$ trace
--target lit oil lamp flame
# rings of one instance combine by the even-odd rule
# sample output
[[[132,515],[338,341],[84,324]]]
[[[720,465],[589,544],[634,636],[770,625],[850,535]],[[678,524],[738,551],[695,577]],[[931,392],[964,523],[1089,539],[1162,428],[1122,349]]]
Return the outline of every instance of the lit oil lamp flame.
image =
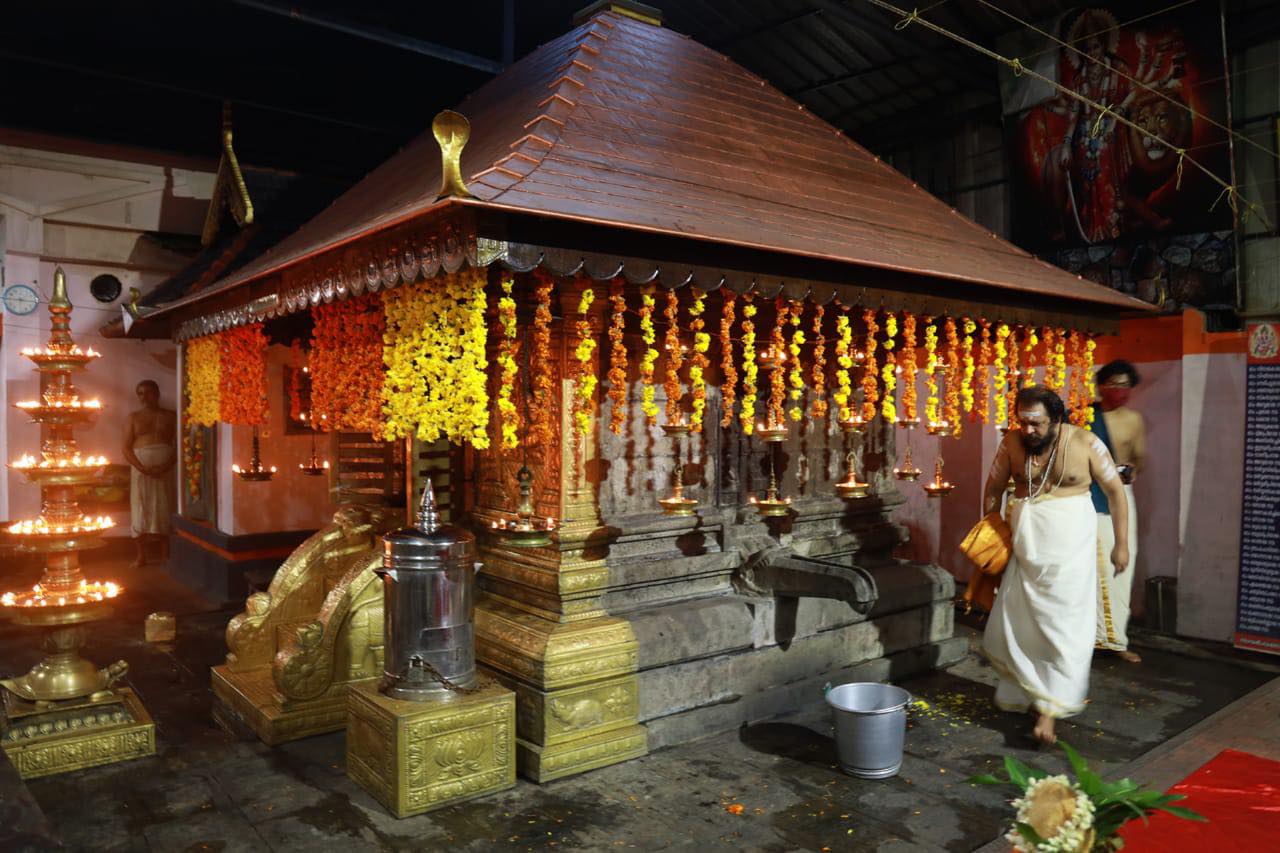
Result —
[[[50,459],[37,460],[32,454],[26,454],[10,466],[16,469],[66,469],[102,467],[110,463],[104,455],[83,457],[77,453],[70,457],[62,456]]]
[[[52,536],[96,532],[114,527],[116,523],[108,516],[92,517],[85,515],[72,524],[57,524],[51,525],[43,518],[21,520],[9,526],[8,530],[11,535],[34,536]]]
[[[118,597],[123,590],[121,586],[113,582],[90,582],[82,580],[74,593],[61,592],[56,595],[46,593],[38,583],[30,591],[21,593],[9,592],[0,594],[0,606],[9,607],[41,607],[79,605],[104,601]]]

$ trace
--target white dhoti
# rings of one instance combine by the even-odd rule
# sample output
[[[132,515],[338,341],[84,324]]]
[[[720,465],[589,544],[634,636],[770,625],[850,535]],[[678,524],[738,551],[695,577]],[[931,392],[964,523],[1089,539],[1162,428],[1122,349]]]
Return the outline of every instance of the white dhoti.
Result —
[[[1110,514],[1097,513],[1097,550],[1096,559],[1098,582],[1095,646],[1099,649],[1126,650],[1128,646],[1127,626],[1130,616],[1131,595],[1137,555],[1137,517],[1133,485],[1124,485],[1128,506],[1128,537],[1129,563],[1124,573],[1117,575],[1109,557],[1115,543],[1113,520]]]
[[[175,487],[171,470],[161,477],[149,477],[136,468],[131,468],[130,508],[132,533],[135,537],[148,534],[167,535],[170,531],[170,520],[175,507]],[[144,466],[158,466],[170,463],[174,457],[173,446],[165,444],[153,444],[133,447],[134,454]]]
[[[1095,624],[1096,588],[1096,516],[1089,493],[1059,498],[1050,495],[1033,501],[1017,500],[1009,502],[1009,519],[1013,534],[1013,553],[1004,574],[983,638],[982,650],[1000,677],[994,702],[1003,710],[1023,712],[1031,708],[1059,719],[1079,713],[1086,703]]]

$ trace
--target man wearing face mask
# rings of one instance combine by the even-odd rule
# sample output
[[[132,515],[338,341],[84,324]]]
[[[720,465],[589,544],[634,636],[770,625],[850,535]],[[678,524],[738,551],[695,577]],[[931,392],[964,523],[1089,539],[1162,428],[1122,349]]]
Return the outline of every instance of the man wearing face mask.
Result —
[[[1054,744],[1056,719],[1079,713],[1086,706],[1095,627],[1097,520],[1089,493],[1095,482],[1116,505],[1114,544],[1107,556],[1116,573],[1123,573],[1129,563],[1127,506],[1120,478],[1109,452],[1096,435],[1067,423],[1064,403],[1052,390],[1036,385],[1018,391],[1014,413],[1019,428],[1009,431],[1001,442],[984,489],[984,515],[998,510],[1011,476],[1016,487],[1005,512],[1012,534],[1012,549],[982,641],[982,650],[999,677],[994,703],[1004,711],[1032,712],[1036,719],[1032,735],[1043,744]]]
[[[1136,560],[1137,540],[1137,521],[1133,483],[1145,460],[1145,422],[1142,415],[1128,406],[1130,395],[1139,382],[1139,375],[1133,364],[1123,360],[1113,360],[1099,369],[1096,378],[1100,401],[1094,404],[1094,419],[1090,428],[1105,444],[1115,460],[1123,483],[1128,520],[1128,539],[1131,563]],[[1140,663],[1140,656],[1128,649],[1127,624],[1129,620],[1133,573],[1115,574],[1105,557],[1114,543],[1112,510],[1108,496],[1095,483],[1091,492],[1098,523],[1098,596],[1095,647],[1112,651],[1129,663]]]

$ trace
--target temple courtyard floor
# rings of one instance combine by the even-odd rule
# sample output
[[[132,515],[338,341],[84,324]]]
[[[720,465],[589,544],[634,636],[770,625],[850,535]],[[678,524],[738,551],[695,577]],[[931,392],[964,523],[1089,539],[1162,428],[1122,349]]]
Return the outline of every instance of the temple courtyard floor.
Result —
[[[989,704],[995,676],[975,653],[949,668],[899,682],[925,704],[912,713],[902,773],[886,781],[862,781],[843,774],[836,768],[830,721],[820,694],[799,712],[604,769],[538,786],[522,780],[509,791],[405,820],[396,820],[344,774],[344,737],[340,732],[272,748],[228,735],[211,723],[209,665],[222,662],[224,625],[239,608],[217,609],[155,569],[132,572],[116,561],[96,565],[87,574],[122,579],[129,593],[114,619],[94,626],[88,652],[99,665],[124,657],[130,664],[128,680],[157,722],[159,754],[153,758],[33,780],[21,788],[8,765],[0,761],[0,850],[46,849],[41,839],[53,836],[74,851],[297,851],[567,849],[610,850],[717,849],[775,851],[971,851],[1000,836],[1009,813],[1001,792],[965,785],[968,775],[994,769],[1007,753],[1055,771],[1066,767],[1059,752],[1037,753],[1027,736],[1030,718],[998,712]],[[1126,772],[1167,788],[1228,745],[1280,757],[1278,661],[1212,644],[1194,644],[1139,632],[1134,643],[1145,659],[1138,667],[1101,655],[1094,661],[1092,703],[1083,715],[1062,723],[1059,733],[1107,777]],[[0,626],[0,668],[6,674],[24,671],[39,658],[35,635],[6,623]],[[156,609],[178,614],[177,642],[151,645],[143,640],[142,619]],[[956,628],[976,645],[978,632],[970,625]]]

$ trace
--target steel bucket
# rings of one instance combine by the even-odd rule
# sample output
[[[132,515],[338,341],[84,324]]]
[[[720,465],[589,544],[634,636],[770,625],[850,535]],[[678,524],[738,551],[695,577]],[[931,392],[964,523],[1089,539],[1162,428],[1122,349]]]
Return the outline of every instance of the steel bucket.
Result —
[[[858,778],[879,779],[892,777],[898,773],[902,765],[907,713],[906,708],[912,697],[906,690],[889,684],[873,683],[848,683],[829,689],[825,697],[833,712],[838,760],[843,771]]]

